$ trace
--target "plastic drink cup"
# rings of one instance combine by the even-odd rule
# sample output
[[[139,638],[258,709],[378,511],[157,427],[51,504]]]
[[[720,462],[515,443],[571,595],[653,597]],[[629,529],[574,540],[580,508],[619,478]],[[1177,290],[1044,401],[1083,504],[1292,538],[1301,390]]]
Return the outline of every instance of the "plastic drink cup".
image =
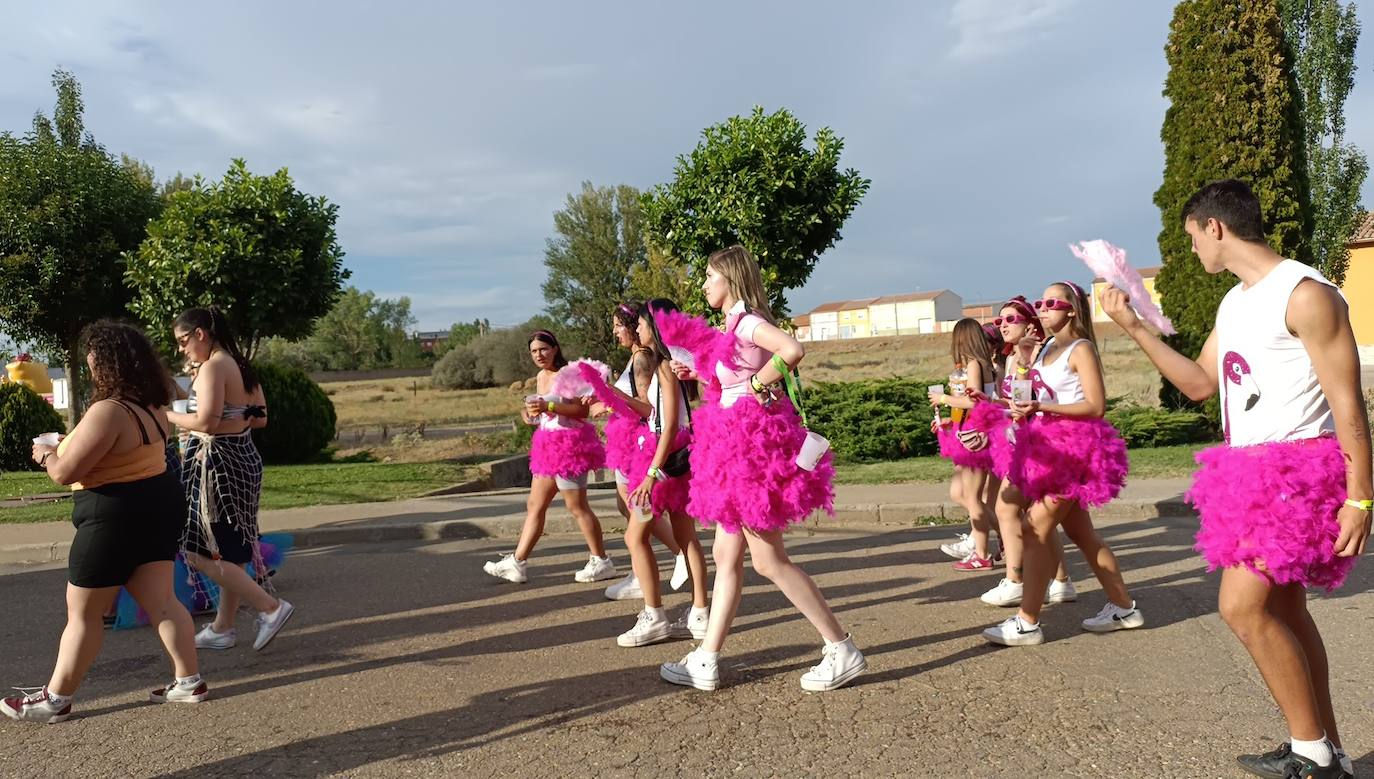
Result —
[[[1012,401],[1019,404],[1029,403],[1032,399],[1032,382],[1024,379],[1015,379],[1010,382],[1011,396]]]
[[[37,437],[33,438],[33,444],[56,447],[60,442],[62,435],[55,432],[44,433]]]
[[[808,431],[800,451],[796,459],[796,464],[805,471],[814,471],[822,457],[831,445],[828,439],[813,431]]]

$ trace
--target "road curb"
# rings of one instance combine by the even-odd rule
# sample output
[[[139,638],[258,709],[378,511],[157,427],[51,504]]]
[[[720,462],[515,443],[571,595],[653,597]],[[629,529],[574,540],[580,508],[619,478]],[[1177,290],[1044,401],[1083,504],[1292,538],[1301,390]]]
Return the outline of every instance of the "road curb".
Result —
[[[523,515],[494,518],[365,523],[339,526],[319,526],[295,529],[273,528],[267,532],[292,534],[295,548],[405,541],[425,542],[458,539],[518,539],[523,522]],[[931,502],[856,503],[835,506],[834,517],[819,513],[793,528],[793,532],[823,532],[839,530],[885,529],[960,522],[967,520],[967,512],[957,504]],[[1194,510],[1179,497],[1160,500],[1117,501],[1093,511],[1095,517],[1105,520],[1127,520],[1195,516]],[[69,541],[0,545],[0,564],[42,564],[65,561],[70,545]],[[578,529],[575,519],[563,512],[550,513],[544,532],[551,534],[576,533]],[[602,518],[603,530],[608,535],[619,535],[625,528],[624,518],[616,515]]]

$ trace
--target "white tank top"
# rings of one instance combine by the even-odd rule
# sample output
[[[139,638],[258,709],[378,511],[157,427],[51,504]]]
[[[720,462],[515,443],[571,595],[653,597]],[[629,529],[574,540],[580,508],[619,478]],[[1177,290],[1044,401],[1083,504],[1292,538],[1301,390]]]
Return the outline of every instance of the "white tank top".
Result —
[[[648,420],[649,430],[657,429],[660,412],[659,376],[656,370],[648,388],[646,400],[651,404],[651,414]],[[688,423],[685,394],[679,391],[678,398],[678,425],[679,429],[686,427]]]
[[[586,424],[581,420],[554,413],[542,412],[539,416],[539,427],[544,430],[574,430]],[[561,397],[551,393],[540,396],[546,401],[561,402]]]
[[[632,373],[633,365],[633,358],[631,358],[631,362],[627,365],[620,376],[615,383],[615,387],[627,395],[634,396],[634,390]]]
[[[1077,374],[1070,369],[1069,358],[1074,350],[1080,344],[1088,342],[1084,339],[1080,339],[1071,343],[1058,355],[1053,363],[1046,365],[1043,358],[1049,350],[1049,342],[1041,351],[1029,373],[1033,391],[1037,400],[1065,404],[1082,402],[1085,398],[1081,382]]]
[[[1317,271],[1299,262],[1286,259],[1248,289],[1239,283],[1226,294],[1218,309],[1216,321],[1218,372],[1223,425],[1229,445],[1244,446],[1277,441],[1308,439],[1335,432],[1334,421],[1304,344],[1287,329],[1286,314],[1291,293],[1305,278],[1334,286]]]

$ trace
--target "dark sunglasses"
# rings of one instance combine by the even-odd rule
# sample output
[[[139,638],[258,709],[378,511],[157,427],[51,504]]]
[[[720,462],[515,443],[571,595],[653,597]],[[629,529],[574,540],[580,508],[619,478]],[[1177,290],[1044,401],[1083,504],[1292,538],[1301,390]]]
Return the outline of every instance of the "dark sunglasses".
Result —
[[[1036,310],[1041,311],[1069,311],[1073,309],[1072,304],[1067,301],[1056,299],[1044,299],[1034,301],[1033,305]]]
[[[1011,325],[1030,323],[1030,318],[1019,314],[1013,314],[1001,317],[992,320],[993,327],[1001,327],[1004,323]]]

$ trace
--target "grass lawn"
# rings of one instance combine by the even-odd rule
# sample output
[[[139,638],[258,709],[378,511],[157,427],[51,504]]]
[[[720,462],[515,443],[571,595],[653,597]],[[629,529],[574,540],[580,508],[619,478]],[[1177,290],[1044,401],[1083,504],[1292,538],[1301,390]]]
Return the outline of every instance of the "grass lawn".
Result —
[[[428,378],[414,378],[328,383],[320,385],[335,405],[339,430],[358,428],[378,428],[385,425],[397,432],[402,428],[423,423],[431,427],[455,424],[518,420],[520,401],[524,393],[504,387],[474,390],[445,390],[432,387]]]
[[[836,482],[843,484],[884,484],[910,482],[941,482],[950,478],[953,469],[945,459],[935,456],[928,456],[889,462],[866,464],[844,464],[837,466]],[[1212,444],[1204,444],[1130,450],[1130,478],[1180,478],[1189,476],[1197,468],[1192,457],[1195,452]]]
[[[275,509],[305,506],[397,500],[412,497],[473,478],[477,469],[471,465],[437,462],[433,463],[339,463],[291,466],[270,466],[265,470],[262,509]],[[15,508],[0,508],[0,524],[27,522],[63,521],[70,518],[71,504],[68,500]],[[42,474],[0,474],[0,499],[63,491]]]

